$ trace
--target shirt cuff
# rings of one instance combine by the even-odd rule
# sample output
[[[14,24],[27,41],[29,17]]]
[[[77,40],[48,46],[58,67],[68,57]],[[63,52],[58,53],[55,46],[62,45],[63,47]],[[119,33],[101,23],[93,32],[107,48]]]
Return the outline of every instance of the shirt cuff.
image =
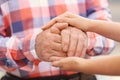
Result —
[[[30,50],[31,54],[36,61],[36,59],[40,60],[40,59],[37,55],[35,49],[35,40],[37,36],[41,31],[42,33],[42,30],[40,29],[36,29],[36,31],[35,29],[32,37],[30,43],[31,47],[30,45]]]

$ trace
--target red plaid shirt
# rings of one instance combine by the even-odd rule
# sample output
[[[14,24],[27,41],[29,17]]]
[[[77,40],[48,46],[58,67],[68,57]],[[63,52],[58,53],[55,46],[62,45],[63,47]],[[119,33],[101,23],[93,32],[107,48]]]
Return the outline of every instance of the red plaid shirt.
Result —
[[[13,74],[14,75],[21,77],[31,77],[50,76],[62,74],[66,74],[68,72],[63,71],[58,68],[51,66],[50,62],[39,61],[36,54],[34,45],[35,43],[35,39],[37,34],[41,32],[41,27],[44,25],[54,17],[55,17],[67,11],[89,18],[94,19],[99,19],[106,20],[110,21],[110,17],[107,0],[0,0],[0,64],[1,70],[3,70]],[[94,33],[89,32],[88,34],[89,42],[89,47],[87,51],[87,54],[92,55],[106,54],[112,50],[114,46],[114,42],[111,40]]]

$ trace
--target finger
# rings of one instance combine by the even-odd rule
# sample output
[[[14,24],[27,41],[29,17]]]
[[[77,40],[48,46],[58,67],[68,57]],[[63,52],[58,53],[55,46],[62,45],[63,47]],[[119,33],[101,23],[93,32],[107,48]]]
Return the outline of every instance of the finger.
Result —
[[[88,43],[86,35],[79,35],[79,38],[77,47],[76,51],[75,56],[84,57],[86,53],[87,47],[87,41]]]
[[[83,49],[80,57],[85,57],[86,53],[86,51],[88,46],[87,42],[88,44],[87,38],[84,42],[83,47]]]
[[[80,17],[78,16],[80,15],[73,14],[69,12],[66,12],[61,15],[55,18],[55,19],[58,23],[59,21],[62,22],[70,22],[71,20],[71,19]]]
[[[57,34],[54,34],[52,33],[50,44],[51,48],[54,50],[58,51],[62,51],[61,40],[62,42],[61,36]]]
[[[48,22],[45,26],[42,27],[42,30],[45,30],[51,27],[53,26],[51,25],[53,25],[58,22],[56,21],[59,20],[59,17],[63,16],[61,15],[57,17]],[[67,12],[62,15],[65,16],[69,13]]]
[[[80,56],[78,56],[84,58],[86,53],[86,49],[87,49],[84,45]]]
[[[45,30],[49,28],[53,25],[58,22],[64,22],[72,24],[74,23],[72,22],[71,18],[80,17],[78,15],[72,14],[68,12],[65,12],[65,13],[53,19],[44,26],[43,25],[42,29]]]
[[[56,23],[57,23],[56,19],[55,18],[53,19],[46,24],[46,25],[42,27],[42,30],[45,30],[49,28]]]
[[[62,51],[57,51],[53,50],[52,52],[54,52],[50,54],[52,54],[50,57],[54,56],[59,57],[66,57],[66,53],[60,52]]]
[[[64,53],[60,51],[50,50],[52,51],[48,51],[50,52],[44,54],[45,57],[44,58],[45,61],[50,61],[51,63],[51,59],[50,58],[55,56],[56,57],[66,57],[66,53]]]
[[[80,57],[83,49],[83,43],[81,39],[81,36],[79,36],[79,38],[76,50],[75,56],[79,57],[79,55]]]
[[[61,42],[62,45],[62,48],[64,52],[67,52],[68,51],[69,43],[70,38],[69,40],[70,36],[70,29],[68,28],[61,31],[62,40],[62,44]]]
[[[62,51],[62,47],[60,43],[52,42],[51,44],[51,48],[56,51]]]
[[[51,62],[56,61],[63,59],[65,57],[61,57],[54,56],[50,57],[50,61],[53,61]]]
[[[68,27],[68,23],[57,23],[53,25],[51,29],[50,29],[52,33],[60,34],[61,30],[62,30]]]
[[[75,54],[75,56],[81,56],[81,54],[83,47],[83,43],[79,38],[78,42],[77,47]]]
[[[58,22],[59,20],[60,22],[64,22],[64,21],[61,21],[64,20],[64,18],[69,16],[70,17],[70,13],[69,12],[65,12],[65,13],[53,19],[46,24],[45,26],[42,27],[42,30],[45,30],[53,26],[51,26]],[[63,19],[59,17],[63,17]],[[66,22],[68,21],[66,20]],[[71,16],[72,17],[73,15]],[[61,19],[62,19],[62,20]]]
[[[51,27],[50,30],[51,32],[56,34],[60,34],[60,30],[56,27]]]
[[[77,15],[69,12],[65,12],[65,13],[60,16],[62,17],[63,16],[67,18],[74,18],[79,16]]]
[[[52,66],[58,67],[62,67],[62,65],[61,61],[53,61],[52,64]]]
[[[55,20],[59,23],[68,23],[69,25],[73,24],[73,22],[72,18],[68,18],[64,16],[62,17],[55,18],[57,19]]]
[[[60,35],[56,34],[54,34],[53,37],[54,37],[53,41],[57,43],[60,43],[60,45],[62,41],[62,37]]]
[[[45,30],[53,26],[53,25],[60,22],[64,23],[66,22],[64,21],[62,21],[64,19],[61,18],[57,17],[59,18],[55,18],[53,19],[44,26],[43,25],[42,30]],[[61,29],[61,28],[62,27],[58,28]],[[62,19],[62,20],[59,20],[61,19]],[[59,22],[58,22],[58,21],[59,21]]]
[[[52,62],[52,66],[59,67],[62,69],[64,64],[65,64],[64,61],[65,58],[63,57],[64,58],[59,58],[59,60],[55,61]]]
[[[72,28],[70,37],[70,41],[69,45],[70,43],[68,51],[68,56],[74,56],[75,54],[78,41],[78,35],[76,34],[76,30],[75,29],[73,30]]]

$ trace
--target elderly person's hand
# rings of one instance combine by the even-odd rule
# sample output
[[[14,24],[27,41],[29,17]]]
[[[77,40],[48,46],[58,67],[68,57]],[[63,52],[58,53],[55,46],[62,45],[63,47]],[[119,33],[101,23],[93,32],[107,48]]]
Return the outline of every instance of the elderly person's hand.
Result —
[[[37,55],[38,55],[40,59],[47,61],[49,61],[49,59],[51,56],[64,57],[71,56],[75,56],[84,57],[86,53],[87,45],[87,37],[85,33],[80,30],[77,29],[69,26],[69,28],[67,23],[57,23],[55,24],[51,27],[51,28],[44,31],[37,36],[36,43],[36,49]]]
[[[88,44],[87,46],[87,44],[88,40],[86,34],[82,31],[73,27],[69,27],[65,29],[64,28],[61,32],[62,40],[62,46],[63,52],[64,50],[67,54],[67,56],[72,56],[85,57],[86,52]]]
[[[36,37],[35,48],[37,54],[40,59],[40,60],[49,61],[49,59],[51,56],[55,56],[64,57],[66,56],[66,53],[62,51],[61,42],[60,29],[64,28],[68,26],[68,24],[64,23],[58,23],[54,24],[51,28],[44,31],[38,34],[37,39]],[[51,31],[54,29],[55,29],[55,31]],[[63,28],[60,27],[61,25],[62,27]]]

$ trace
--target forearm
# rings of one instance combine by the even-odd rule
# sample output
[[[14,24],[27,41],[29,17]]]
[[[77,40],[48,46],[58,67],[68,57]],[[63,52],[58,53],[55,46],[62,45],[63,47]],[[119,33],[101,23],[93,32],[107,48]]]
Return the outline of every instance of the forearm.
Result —
[[[85,60],[84,64],[83,69],[80,70],[80,71],[91,74],[96,74],[111,75],[120,75],[120,68],[119,70],[120,66],[120,55],[114,55],[116,56],[111,55],[113,56],[101,56],[91,59],[89,59]]]
[[[112,39],[118,41],[120,41],[120,37],[118,37],[120,34],[120,24],[115,22],[111,22],[96,20],[97,21],[93,20],[92,24],[93,24],[89,29],[88,31],[94,32],[104,36]]]

